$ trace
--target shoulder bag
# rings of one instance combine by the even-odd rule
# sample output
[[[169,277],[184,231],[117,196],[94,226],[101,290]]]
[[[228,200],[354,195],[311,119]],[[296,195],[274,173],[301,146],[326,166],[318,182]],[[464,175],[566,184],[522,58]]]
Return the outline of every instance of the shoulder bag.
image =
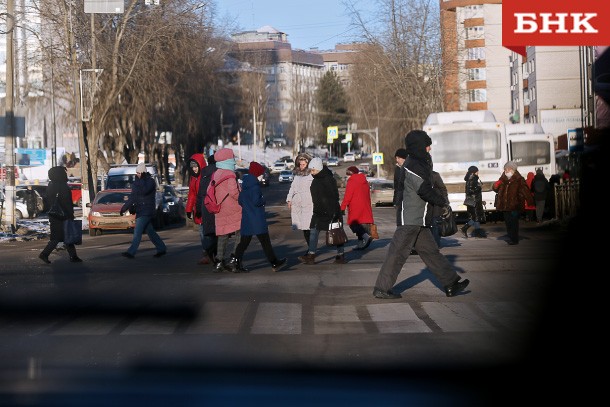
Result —
[[[66,219],[66,215],[63,209],[60,204],[58,196],[58,192],[55,196],[54,200],[48,212],[48,216],[58,220],[64,220]]]
[[[466,206],[470,206],[474,207],[475,205],[475,201],[474,196],[470,195],[467,195],[465,199],[463,204]]]
[[[337,246],[344,245],[348,240],[346,233],[343,228],[343,223],[340,221],[329,224],[329,229],[326,235],[326,244],[330,246]]]

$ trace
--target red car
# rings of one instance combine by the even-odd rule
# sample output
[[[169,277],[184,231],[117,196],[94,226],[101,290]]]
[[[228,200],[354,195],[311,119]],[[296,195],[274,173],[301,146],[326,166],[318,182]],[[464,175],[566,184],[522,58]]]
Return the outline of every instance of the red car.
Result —
[[[101,235],[103,230],[119,230],[132,231],[135,227],[135,214],[131,214],[128,210],[122,217],[120,213],[121,208],[128,199],[131,192],[130,189],[110,189],[98,192],[93,202],[86,205],[91,209],[88,217],[89,227],[89,234],[92,236]]]

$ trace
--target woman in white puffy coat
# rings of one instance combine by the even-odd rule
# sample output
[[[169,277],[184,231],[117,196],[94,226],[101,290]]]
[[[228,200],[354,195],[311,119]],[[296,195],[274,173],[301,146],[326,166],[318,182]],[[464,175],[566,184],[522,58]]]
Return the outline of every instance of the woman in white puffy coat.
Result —
[[[309,245],[310,225],[313,213],[313,203],[310,188],[313,178],[308,167],[308,165],[312,157],[308,154],[302,153],[297,156],[296,163],[297,164],[294,170],[294,178],[287,196],[286,201],[291,212],[292,226],[293,230],[302,230],[307,245]]]

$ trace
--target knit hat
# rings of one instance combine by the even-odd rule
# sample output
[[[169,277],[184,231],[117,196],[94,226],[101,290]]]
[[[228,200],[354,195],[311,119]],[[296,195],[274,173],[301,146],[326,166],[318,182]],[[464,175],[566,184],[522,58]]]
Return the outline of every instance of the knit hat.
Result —
[[[255,177],[257,177],[263,174],[265,170],[263,166],[257,162],[253,161],[252,161],[249,166],[249,174]]]
[[[355,166],[351,166],[347,168],[346,172],[353,174],[358,174],[359,172],[358,168]]]
[[[432,144],[432,140],[425,131],[421,130],[411,130],[405,137],[405,142],[406,150],[410,153],[421,151],[425,151],[427,147]]]
[[[315,157],[310,161],[309,166],[309,168],[313,170],[315,169],[316,170],[320,171],[323,169],[323,165],[322,161],[319,157]]]
[[[479,171],[479,169],[475,166],[471,166],[468,168],[468,172],[471,173],[475,173]]]
[[[514,170],[513,171],[517,170],[518,166],[514,161],[508,161],[504,166],[504,168],[505,170],[510,169]]]
[[[407,158],[407,150],[403,148],[398,148],[400,149],[397,149],[394,156],[397,157],[405,159]]]
[[[143,173],[147,172],[145,164],[141,162],[140,164],[139,162],[136,168],[136,173]]]
[[[230,159],[234,159],[234,154],[232,149],[227,148],[223,148],[219,150],[214,154],[214,158],[216,163]]]

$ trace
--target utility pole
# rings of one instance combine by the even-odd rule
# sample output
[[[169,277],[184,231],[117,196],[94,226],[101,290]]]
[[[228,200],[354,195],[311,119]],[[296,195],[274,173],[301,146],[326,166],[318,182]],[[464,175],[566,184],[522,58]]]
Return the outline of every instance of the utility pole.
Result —
[[[7,24],[6,41],[6,96],[5,101],[6,105],[5,114],[5,159],[6,163],[5,168],[6,185],[5,190],[6,217],[1,220],[7,225],[11,225],[13,232],[16,228],[15,209],[15,159],[14,150],[15,148],[14,139],[14,54],[13,46],[14,36],[14,0],[7,0],[7,13],[6,20]]]

